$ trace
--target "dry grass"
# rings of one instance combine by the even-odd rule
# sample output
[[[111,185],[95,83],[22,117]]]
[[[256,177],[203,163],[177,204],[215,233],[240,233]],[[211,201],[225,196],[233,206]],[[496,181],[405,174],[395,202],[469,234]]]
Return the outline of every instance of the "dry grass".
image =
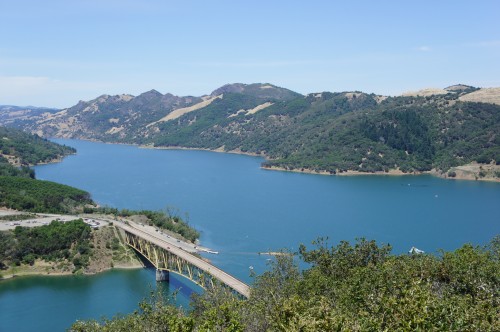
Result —
[[[420,96],[427,97],[425,96],[439,95],[446,94],[449,92],[445,90],[437,88],[427,88],[416,91],[411,91],[403,93],[402,96]]]
[[[459,97],[459,100],[463,101],[476,102],[492,103],[495,104],[500,105],[500,88],[483,88],[481,89],[473,92]]]
[[[194,111],[205,107],[209,105],[215,100],[219,98],[223,99],[223,95],[221,93],[221,95],[210,97],[201,102],[191,106],[177,109],[168,114],[168,115],[157,121],[149,124],[146,126],[148,127],[159,122],[164,122],[176,119],[182,116],[183,115]]]
[[[254,108],[247,111],[247,114],[254,114],[261,110],[262,110],[274,104],[270,102],[266,102],[266,103],[259,105]]]
[[[112,267],[137,267],[141,266],[133,251],[124,244],[118,232],[119,232],[116,228],[111,226],[112,227],[103,227],[93,232],[93,237],[92,242],[94,246],[93,253],[89,266],[85,269],[85,273],[93,274],[107,270]],[[113,241],[116,237],[120,240],[116,248],[113,247]]]
[[[449,173],[446,173],[444,177],[467,180],[476,180],[485,181],[500,182],[500,165],[490,164],[483,164],[471,163],[466,165],[454,167],[450,169]],[[450,176],[451,173],[454,173],[454,177]]]

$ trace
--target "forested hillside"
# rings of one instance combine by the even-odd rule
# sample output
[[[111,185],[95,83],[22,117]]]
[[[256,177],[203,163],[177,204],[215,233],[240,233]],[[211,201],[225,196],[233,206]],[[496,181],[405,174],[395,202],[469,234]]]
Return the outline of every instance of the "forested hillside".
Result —
[[[464,85],[456,85],[437,91],[427,90],[400,97],[388,97],[360,92],[316,93],[304,96],[289,90],[268,84],[230,84],[217,89],[207,96],[197,97],[177,97],[170,94],[163,95],[153,90],[135,97],[128,95],[100,97],[53,114],[44,114],[15,122],[20,128],[49,137],[62,137],[92,139],[108,142],[120,142],[150,145],[158,147],[189,147],[258,154],[269,158],[262,166],[293,170],[321,171],[336,174],[347,171],[368,172],[385,172],[392,170],[417,173],[433,169],[444,174],[453,167],[474,162],[496,165],[500,163],[500,105],[494,103],[495,89],[484,90]],[[484,102],[472,102],[467,100],[481,101],[484,94]]]
[[[0,176],[0,206],[22,211],[37,212],[60,213],[70,213],[79,210],[83,211],[83,206],[89,204],[94,204],[88,192],[68,186],[52,182],[13,176]]]
[[[34,177],[34,173],[27,166],[39,163],[49,162],[60,158],[66,155],[77,152],[73,148],[56,144],[49,141],[38,136],[22,132],[22,131],[0,126],[0,176],[17,176]]]
[[[76,152],[75,149],[67,146],[56,144],[38,136],[22,132],[22,131],[4,127],[0,127],[0,153],[4,156],[16,159],[16,162],[20,165],[29,165],[53,161],[62,157]]]
[[[36,135],[28,134],[16,129],[0,127],[0,207],[6,207],[19,210],[34,212],[67,213],[82,210],[85,205],[93,203],[88,192],[53,182],[35,180],[35,173],[28,165],[52,161],[77,151],[73,148],[53,143]]]
[[[275,103],[254,114],[235,113],[235,110],[253,108],[257,103],[245,94],[226,94],[224,99],[218,100],[205,108],[181,117],[177,122],[171,121],[160,124],[156,135],[152,138],[154,146],[181,146],[199,148],[234,150],[265,155],[271,159],[263,165],[269,167],[275,166],[287,169],[305,169],[335,173],[350,170],[365,172],[387,171],[393,169],[399,169],[404,172],[418,172],[436,169],[447,171],[450,167],[474,162],[487,163],[500,161],[500,139],[496,133],[500,132],[500,106],[494,104],[459,102],[457,93],[428,97],[406,97],[388,98],[380,102],[377,96],[357,93],[322,93]]]

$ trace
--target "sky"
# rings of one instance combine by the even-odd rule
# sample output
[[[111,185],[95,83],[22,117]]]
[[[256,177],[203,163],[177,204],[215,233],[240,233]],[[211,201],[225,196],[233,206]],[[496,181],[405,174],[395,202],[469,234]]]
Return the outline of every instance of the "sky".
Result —
[[[64,108],[72,106],[80,100],[91,100],[102,94],[139,94],[152,89],[177,95],[206,95],[226,83],[271,83],[303,94],[326,91],[360,91],[385,95],[394,95],[429,87],[441,88],[459,83],[482,87],[500,87],[500,1],[423,0],[405,1],[373,1],[217,0],[182,1],[156,0],[0,0],[0,105],[39,106]]]

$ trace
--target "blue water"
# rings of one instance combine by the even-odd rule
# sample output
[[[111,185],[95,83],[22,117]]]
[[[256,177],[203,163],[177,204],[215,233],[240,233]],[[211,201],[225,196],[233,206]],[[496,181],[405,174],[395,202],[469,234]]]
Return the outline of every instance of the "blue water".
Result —
[[[331,245],[341,240],[354,240],[357,236],[392,244],[394,253],[404,253],[413,245],[430,253],[437,253],[439,249],[452,250],[466,243],[483,245],[500,232],[500,183],[444,180],[430,176],[376,176],[338,177],[272,171],[260,169],[261,158],[201,151],[143,149],[132,146],[106,144],[72,140],[58,140],[58,142],[75,147],[79,154],[67,157],[62,163],[34,167],[38,178],[63,183],[87,190],[99,204],[132,209],[164,209],[173,207],[194,226],[202,232],[201,243],[221,253],[207,256],[215,264],[232,274],[250,283],[250,265],[258,274],[265,270],[267,256],[258,256],[258,252],[287,248],[293,251],[302,243],[308,245],[319,236],[328,237]],[[141,297],[135,294],[125,307],[110,303],[106,312],[97,307],[85,316],[93,318],[134,309]],[[24,305],[30,301],[32,292],[20,286],[15,293],[16,303]],[[0,323],[4,318],[7,302],[0,282]],[[118,283],[115,287],[126,294],[132,286],[122,286]],[[149,276],[136,282],[146,284],[155,277]],[[95,293],[92,285],[85,292]],[[72,294],[65,301],[75,301]]]
[[[121,208],[140,209],[162,209],[174,207],[202,232],[201,240],[203,244],[221,252],[219,256],[210,256],[214,263],[248,282],[248,266],[254,266],[258,272],[263,270],[266,257],[260,257],[255,253],[284,248],[296,250],[300,243],[309,244],[319,236],[328,236],[331,243],[363,237],[392,245],[395,253],[406,252],[412,245],[429,252],[435,252],[439,249],[453,250],[465,243],[484,244],[500,231],[500,183],[445,180],[430,176],[377,176],[335,177],[264,170],[260,168],[262,158],[202,151],[141,149],[133,146],[107,144],[70,140],[57,140],[78,149],[77,155],[67,157],[62,163],[34,167],[38,178],[55,181],[88,190],[99,204]]]
[[[164,294],[165,299],[172,301],[185,308],[189,309],[189,297],[192,291],[183,278],[172,275],[170,283],[155,284],[155,271],[151,269],[135,269],[133,270],[114,270],[91,276],[77,276],[23,277],[0,282],[0,331],[4,332],[11,331],[15,332],[32,331],[63,331],[70,327],[76,320],[100,319],[104,317],[110,318],[119,313],[130,313],[138,309],[138,305],[140,301],[151,299],[151,293]],[[175,300],[168,297],[176,289],[180,289]]]

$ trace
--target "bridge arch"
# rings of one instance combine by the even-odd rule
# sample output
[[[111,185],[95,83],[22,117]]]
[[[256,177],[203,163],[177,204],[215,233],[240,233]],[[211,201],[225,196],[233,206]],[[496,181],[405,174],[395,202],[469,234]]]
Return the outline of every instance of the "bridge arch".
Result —
[[[168,276],[165,272],[178,274],[205,289],[213,288],[216,285],[220,285],[230,290],[237,295],[245,298],[249,297],[250,293],[249,286],[209,263],[183,250],[161,240],[148,233],[126,225],[118,226],[123,229],[125,233],[125,240],[126,244],[134,249],[149,261],[157,270],[157,279],[168,280]]]

